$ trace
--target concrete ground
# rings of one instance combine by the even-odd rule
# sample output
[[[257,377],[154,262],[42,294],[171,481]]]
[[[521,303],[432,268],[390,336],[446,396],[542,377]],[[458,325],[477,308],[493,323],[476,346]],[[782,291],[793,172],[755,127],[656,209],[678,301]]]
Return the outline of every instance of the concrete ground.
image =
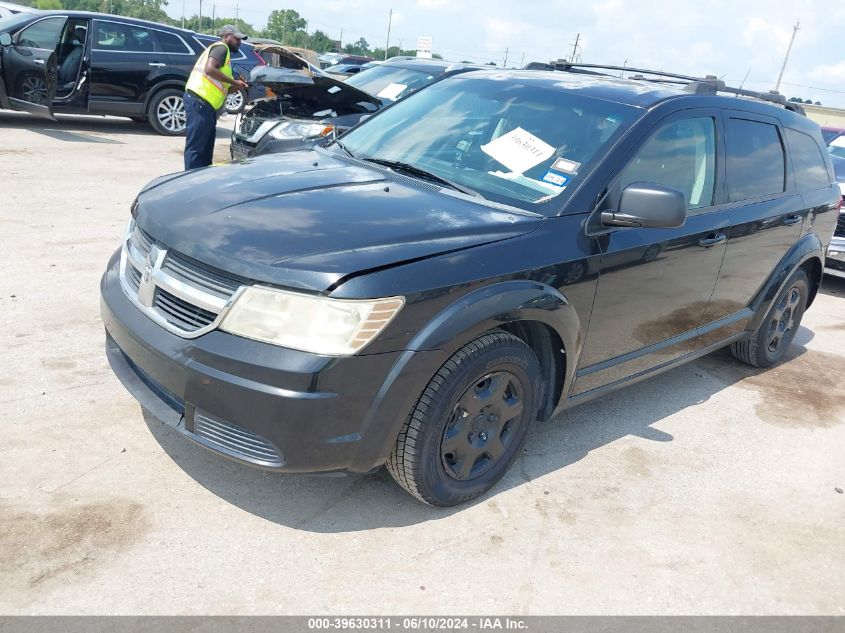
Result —
[[[751,371],[719,353],[537,425],[522,456],[505,480],[478,502],[452,510],[426,508],[404,493],[385,473],[351,479],[271,475],[218,459],[145,414],[112,374],[105,359],[98,303],[98,279],[123,233],[134,195],[148,179],[181,169],[183,140],[156,136],[146,128],[121,119],[66,118],[46,123],[25,115],[0,113],[0,271],[0,613],[9,614],[482,614],[845,614],[845,374],[845,281],[829,279],[804,321],[789,361],[767,372]],[[220,129],[218,157],[227,155],[226,123]]]

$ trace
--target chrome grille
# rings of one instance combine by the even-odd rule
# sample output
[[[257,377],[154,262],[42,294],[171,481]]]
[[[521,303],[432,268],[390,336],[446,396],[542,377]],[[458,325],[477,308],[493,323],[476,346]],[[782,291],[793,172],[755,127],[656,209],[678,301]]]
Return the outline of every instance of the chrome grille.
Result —
[[[839,237],[845,237],[845,212],[840,212],[836,226],[834,236]]]
[[[229,422],[216,418],[198,410],[194,414],[194,424],[193,435],[203,443],[211,448],[232,456],[255,464],[272,467],[280,467],[283,463],[283,458],[273,445],[268,441],[254,432]]]
[[[131,300],[154,321],[169,331],[187,338],[199,336],[214,328],[242,285],[242,280],[177,253],[169,251],[132,222],[126,238],[121,257],[121,280],[124,291]]]

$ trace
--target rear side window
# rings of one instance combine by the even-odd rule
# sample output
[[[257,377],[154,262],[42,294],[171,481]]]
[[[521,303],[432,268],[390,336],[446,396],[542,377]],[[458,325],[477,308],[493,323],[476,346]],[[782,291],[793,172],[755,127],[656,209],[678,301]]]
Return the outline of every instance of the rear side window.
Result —
[[[712,206],[714,202],[715,170],[715,125],[712,118],[702,117],[671,122],[659,129],[643,146],[622,173],[621,185],[623,189],[633,182],[650,182],[676,188],[685,194],[690,210]]]
[[[161,31],[156,31],[155,36],[159,45],[159,50],[160,50],[166,53],[178,53],[187,54],[194,52],[188,48],[181,38],[174,34]]]
[[[119,23],[97,21],[96,26],[96,38],[93,47],[100,50],[126,52],[156,52],[156,44],[151,30],[142,27]]]
[[[67,19],[63,17],[56,17],[54,18],[47,18],[39,21],[22,30],[18,36],[18,45],[26,47],[48,50],[54,50],[58,43],[60,33]]]
[[[726,132],[727,162],[727,177],[729,201],[734,202],[769,195],[785,192],[785,159],[783,147],[777,127],[766,123],[740,119],[729,119]]]
[[[791,129],[786,129],[785,134],[788,142],[797,184],[800,189],[817,189],[829,187],[831,183],[824,158],[815,140],[808,135]]]

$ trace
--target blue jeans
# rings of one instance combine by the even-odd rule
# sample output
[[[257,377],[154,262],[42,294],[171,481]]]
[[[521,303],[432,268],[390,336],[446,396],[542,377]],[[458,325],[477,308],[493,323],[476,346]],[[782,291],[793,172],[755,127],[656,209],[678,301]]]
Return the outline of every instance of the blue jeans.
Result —
[[[217,118],[216,113],[209,103],[187,91],[184,95],[184,101],[186,116],[186,141],[184,155],[185,171],[211,165],[216,135]]]

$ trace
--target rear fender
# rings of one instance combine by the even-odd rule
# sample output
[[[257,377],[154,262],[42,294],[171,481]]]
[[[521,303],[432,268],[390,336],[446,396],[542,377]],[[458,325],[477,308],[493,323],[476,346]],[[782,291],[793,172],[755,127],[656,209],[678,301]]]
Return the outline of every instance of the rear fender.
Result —
[[[768,312],[774,300],[783,289],[786,283],[793,273],[806,262],[814,258],[824,262],[824,248],[818,236],[813,233],[808,233],[798,240],[779,262],[767,281],[749,305],[754,311],[754,315],[745,328],[750,331],[756,330]],[[808,307],[815,295],[816,288],[811,288]]]
[[[580,322],[573,306],[559,291],[545,284],[528,280],[515,280],[488,285],[465,295],[441,311],[419,331],[409,344],[407,350],[394,365],[362,423],[361,434],[373,441],[363,442],[351,470],[365,472],[383,463],[395,445],[396,438],[425,386],[448,358],[467,343],[487,331],[515,321],[535,321],[543,323],[557,333],[563,344],[562,353],[574,359],[582,344]],[[566,394],[573,378],[576,362],[565,362],[562,394]],[[559,402],[554,402],[554,408],[559,409]],[[547,384],[546,389],[555,387]]]

